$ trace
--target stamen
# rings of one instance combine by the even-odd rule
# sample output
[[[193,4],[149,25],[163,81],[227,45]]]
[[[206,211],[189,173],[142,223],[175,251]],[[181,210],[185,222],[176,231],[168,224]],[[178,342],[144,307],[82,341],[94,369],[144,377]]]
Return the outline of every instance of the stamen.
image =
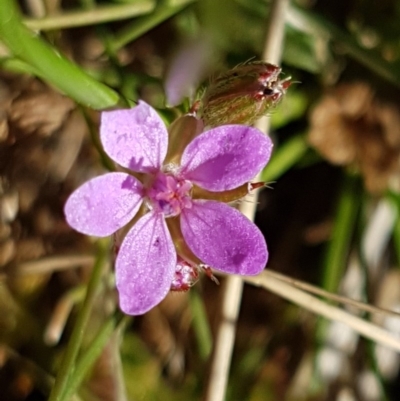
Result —
[[[183,209],[192,207],[192,199],[191,194],[192,184],[188,181],[182,179],[170,174],[159,173],[152,182],[150,187],[147,191],[147,198],[149,206],[152,210],[158,211],[162,213],[167,217],[177,216],[181,213]]]

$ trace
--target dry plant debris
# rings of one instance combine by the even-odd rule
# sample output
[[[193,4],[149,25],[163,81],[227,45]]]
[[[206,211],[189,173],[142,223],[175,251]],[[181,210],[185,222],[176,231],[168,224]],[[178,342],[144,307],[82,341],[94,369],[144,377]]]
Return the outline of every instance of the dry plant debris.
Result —
[[[377,98],[369,85],[362,82],[341,84],[323,96],[312,112],[310,120],[311,125],[308,137],[310,144],[315,147],[322,156],[332,163],[337,165],[354,167],[362,174],[367,190],[373,193],[382,193],[388,186],[391,179],[398,181],[400,170],[400,111],[392,104],[384,103]]]

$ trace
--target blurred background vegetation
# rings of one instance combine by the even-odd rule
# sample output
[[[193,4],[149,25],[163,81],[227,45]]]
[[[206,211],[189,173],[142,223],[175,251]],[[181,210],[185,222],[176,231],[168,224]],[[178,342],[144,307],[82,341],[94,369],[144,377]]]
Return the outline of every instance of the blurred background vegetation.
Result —
[[[189,293],[173,293],[147,315],[128,320],[117,312],[109,242],[98,242],[72,231],[63,219],[63,204],[71,191],[84,181],[106,169],[97,134],[99,110],[134,104],[138,98],[149,102],[169,122],[189,107],[189,99],[174,107],[167,107],[166,93],[175,67],[186,84],[186,95],[203,86],[218,73],[251,59],[260,59],[264,47],[267,18],[271,7],[269,0],[2,0],[0,7],[0,395],[1,401],[47,400],[53,387],[60,400],[201,400],[206,386],[222,288],[204,277]],[[278,108],[271,113],[274,156],[262,175],[271,185],[260,194],[256,222],[265,235],[271,253],[268,268],[331,291],[389,309],[400,310],[400,90],[400,3],[395,0],[368,1],[364,0],[292,0],[286,16],[282,68],[295,82]],[[366,340],[345,326],[322,320],[262,289],[247,286],[244,291],[226,400],[275,401],[325,400],[396,401],[400,392],[399,354]],[[378,315],[371,320],[400,336],[399,318]],[[66,380],[55,389],[53,385],[56,372]],[[87,319],[84,333],[73,329]]]

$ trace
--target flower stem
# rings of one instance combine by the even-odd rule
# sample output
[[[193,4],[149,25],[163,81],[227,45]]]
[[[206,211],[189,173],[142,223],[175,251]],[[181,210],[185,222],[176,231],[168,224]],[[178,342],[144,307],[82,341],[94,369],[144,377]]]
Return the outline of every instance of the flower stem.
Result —
[[[31,66],[36,71],[38,76],[56,87],[79,103],[95,109],[105,109],[117,105],[119,99],[119,95],[109,87],[97,81],[72,62],[71,62],[33,32],[24,26],[21,20],[20,13],[14,0],[2,0],[0,7],[0,38],[8,48],[13,55]]]
[[[322,282],[322,286],[326,291],[336,292],[345,268],[348,255],[348,250],[353,233],[359,204],[359,188],[355,176],[345,175],[340,196],[337,206],[332,234],[332,238],[328,245],[324,264],[325,268]]]
[[[400,265],[400,217],[400,213],[398,213],[398,216],[395,223],[393,235],[395,247],[396,257],[398,265]]]
[[[61,365],[60,370],[56,378],[55,383],[49,398],[49,401],[61,401],[72,376],[73,376],[75,370],[75,362],[78,353],[91,311],[97,291],[99,286],[109,247],[108,240],[99,240],[98,245],[97,257],[96,259],[88,286],[85,299],[81,308],[79,311],[77,319]]]
[[[92,341],[91,344],[77,362],[75,368],[68,381],[68,386],[66,386],[61,398],[59,399],[62,401],[68,401],[76,391],[87,374],[89,370],[100,355],[105,346],[109,340],[113,332],[118,331],[126,324],[129,319],[128,317],[119,313],[118,316],[113,316],[106,321],[100,329]]]
[[[207,401],[223,401],[225,397],[230,365],[235,338],[236,324],[236,320],[238,316],[241,303],[241,298],[244,284],[241,278],[237,276],[231,276],[227,278],[222,304],[221,317],[217,331],[211,366],[210,378],[207,386],[204,399]],[[282,47],[284,36],[285,16],[287,8],[289,4],[289,0],[272,0],[270,10],[269,20],[267,24],[268,28],[266,36],[263,59],[276,64],[280,63]],[[254,221],[255,210],[257,202],[257,191],[253,194],[252,203],[243,202],[240,208],[241,212],[250,219]],[[264,118],[257,121],[257,127],[267,134],[269,130],[269,120]],[[259,181],[259,177],[256,177],[255,181]]]
[[[400,196],[397,192],[393,191],[389,191],[386,195],[386,197],[387,201],[391,203],[396,207],[397,211],[396,218],[394,223],[393,232],[393,239],[395,255],[398,267],[399,265],[400,267]]]
[[[233,347],[235,341],[236,325],[240,308],[243,289],[243,282],[241,277],[237,276],[229,276],[224,284],[224,290],[217,334],[215,340],[215,346],[213,352],[213,361],[211,369],[211,378],[206,390],[205,401],[222,401],[225,399],[226,389],[227,386]]]
[[[51,15],[47,17],[38,19],[24,19],[23,22],[27,27],[33,30],[56,30],[91,25],[126,19],[152,12],[155,6],[155,0],[137,0],[133,3],[116,5],[100,6],[93,9],[81,11],[82,10],[65,12],[59,15]]]
[[[193,317],[193,324],[194,332],[198,342],[199,354],[202,360],[206,361],[211,352],[212,348],[212,336],[209,324],[207,318],[205,309],[203,301],[199,295],[197,291],[190,291],[190,295],[189,299],[192,313]]]
[[[305,291],[295,287],[291,284],[284,281],[276,277],[267,270],[266,270],[258,276],[252,277],[244,277],[245,282],[264,288],[277,295],[313,313],[330,321],[336,321],[341,322],[350,327],[358,333],[363,336],[385,346],[390,347],[400,352],[400,342],[398,337],[376,324],[372,323],[367,320],[354,315],[347,311],[321,300],[314,296],[309,294]]]

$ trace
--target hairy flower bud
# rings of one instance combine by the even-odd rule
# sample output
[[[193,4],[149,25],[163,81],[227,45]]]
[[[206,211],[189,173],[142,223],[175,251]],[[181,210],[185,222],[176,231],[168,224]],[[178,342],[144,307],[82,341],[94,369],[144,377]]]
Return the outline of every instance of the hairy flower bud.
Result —
[[[289,77],[279,81],[279,76],[281,72],[281,68],[272,64],[260,61],[256,61],[240,65],[214,79],[207,88],[201,100],[199,114],[207,127],[212,127],[227,124],[243,124],[250,125],[261,116],[266,114],[279,103],[291,83]]]

